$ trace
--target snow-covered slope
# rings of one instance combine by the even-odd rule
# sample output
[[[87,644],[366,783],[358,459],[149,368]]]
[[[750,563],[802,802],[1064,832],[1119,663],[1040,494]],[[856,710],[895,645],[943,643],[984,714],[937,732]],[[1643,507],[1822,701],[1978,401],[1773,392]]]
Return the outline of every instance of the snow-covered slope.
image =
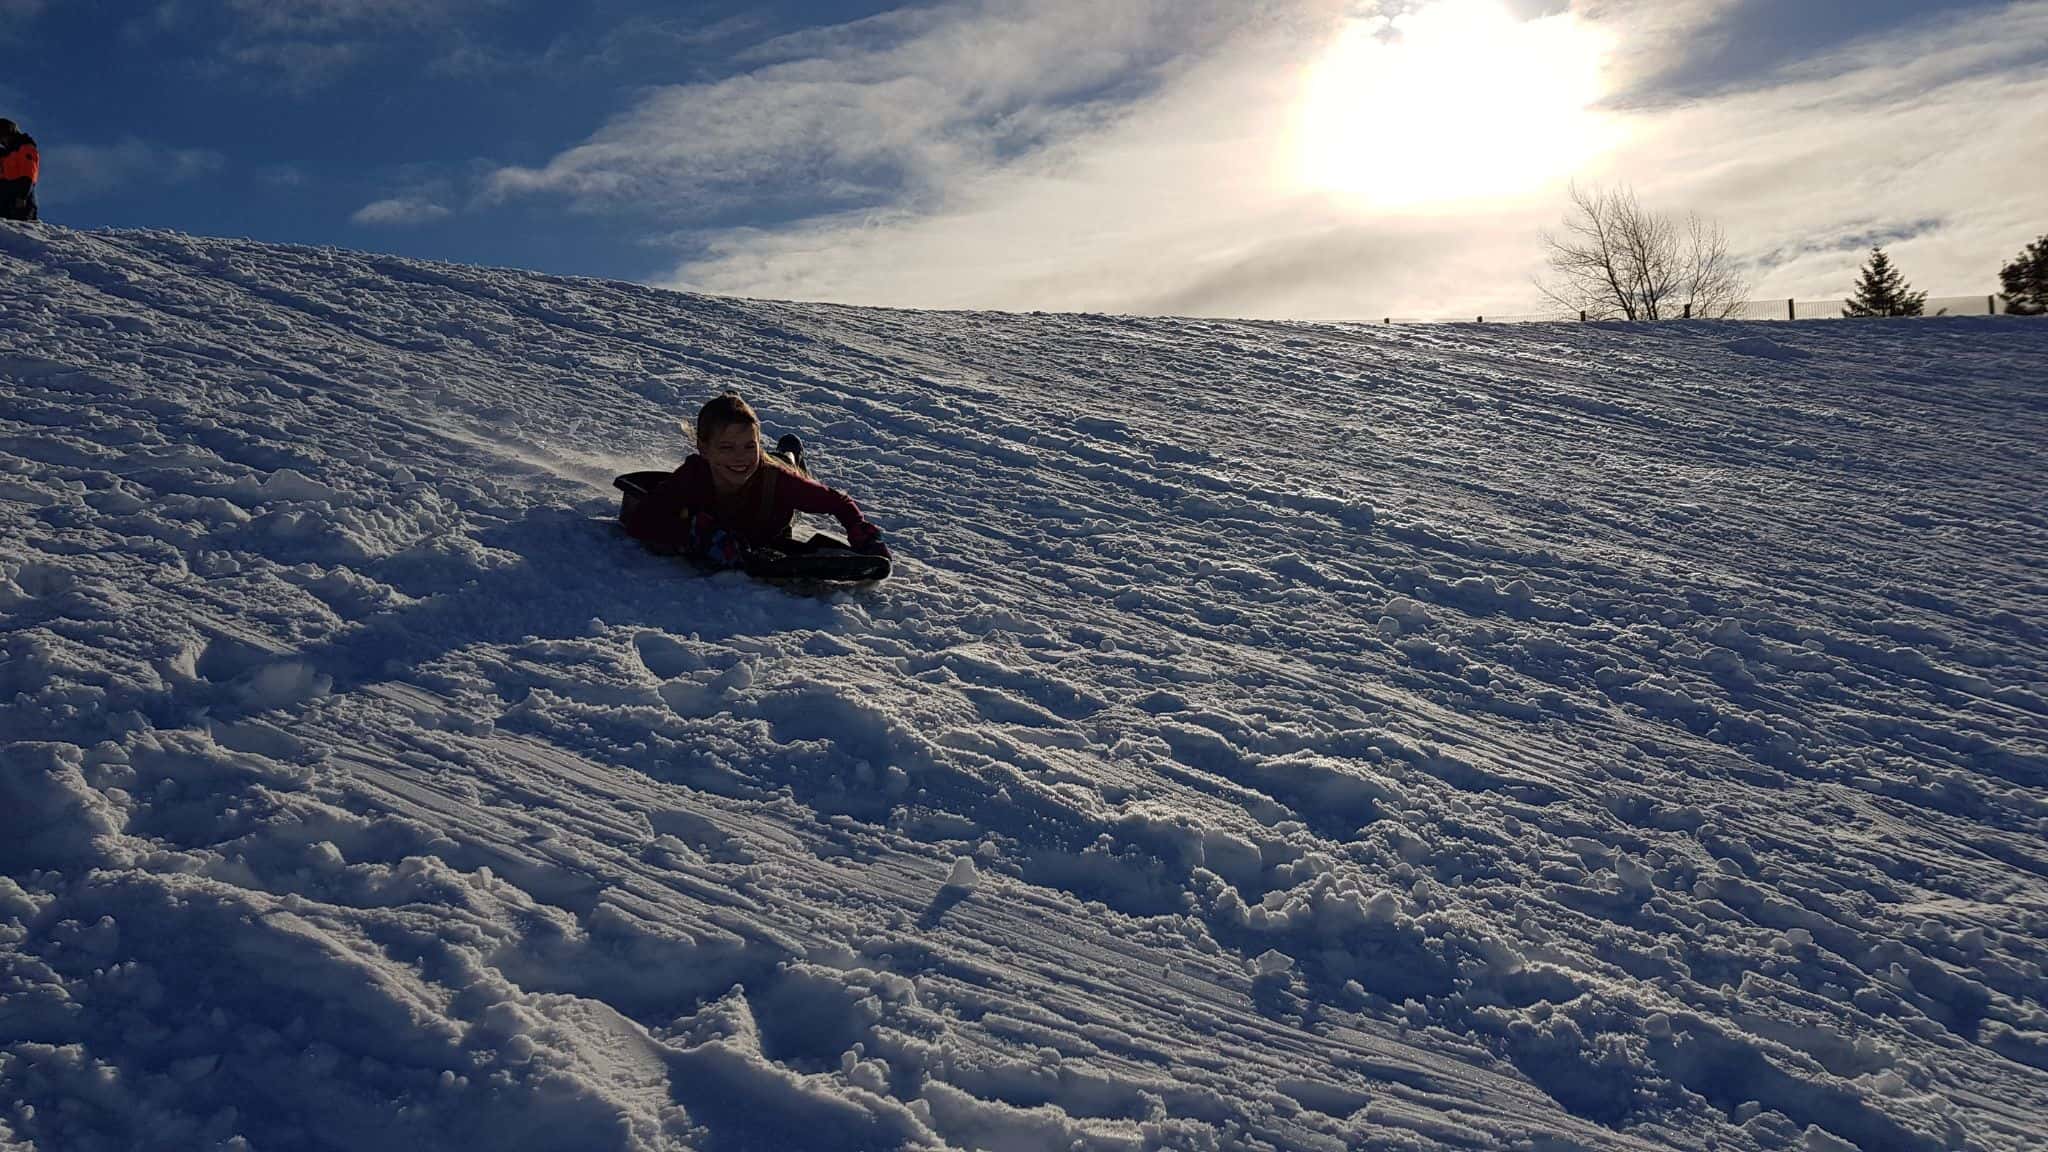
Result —
[[[610,284],[174,235],[1,227],[0,248],[0,1148],[529,1149],[2029,1149],[2048,1145],[2048,519],[2048,324],[2011,318],[1856,324],[1365,328],[1071,316],[920,313],[713,300]],[[675,463],[697,402],[737,386],[886,528],[901,563],[881,587],[817,596],[687,572],[616,533],[611,475]]]

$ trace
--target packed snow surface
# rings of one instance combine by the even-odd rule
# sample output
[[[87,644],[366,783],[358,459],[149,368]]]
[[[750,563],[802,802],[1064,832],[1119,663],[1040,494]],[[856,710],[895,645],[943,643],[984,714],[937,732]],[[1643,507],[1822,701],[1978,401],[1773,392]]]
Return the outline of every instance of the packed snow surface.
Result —
[[[1364,327],[872,310],[699,298],[622,285],[168,234],[0,228],[0,1149],[31,1149],[1583,1149],[2016,1150],[2048,1145],[2048,323],[2014,318],[1790,325]],[[737,387],[887,530],[899,572],[863,590],[780,589],[650,556],[615,528],[613,474],[677,463],[697,403]]]

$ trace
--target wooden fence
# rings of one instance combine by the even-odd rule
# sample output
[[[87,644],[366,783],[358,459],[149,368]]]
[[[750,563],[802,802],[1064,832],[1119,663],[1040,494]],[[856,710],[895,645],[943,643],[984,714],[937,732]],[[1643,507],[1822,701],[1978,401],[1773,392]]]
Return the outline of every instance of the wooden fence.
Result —
[[[1760,300],[1743,302],[1729,319],[1763,321],[1842,319],[1846,298],[1804,301],[1788,298],[1783,300]],[[2006,300],[1998,294],[1931,297],[1924,302],[1923,317],[2006,314]],[[1478,315],[1470,323],[1517,323],[1583,321],[1591,319],[1586,313],[1573,314],[1560,312],[1507,315]],[[1416,318],[1389,316],[1382,319],[1384,324],[1459,323],[1468,321],[1461,317]],[[1691,319],[1689,310],[1672,319]]]

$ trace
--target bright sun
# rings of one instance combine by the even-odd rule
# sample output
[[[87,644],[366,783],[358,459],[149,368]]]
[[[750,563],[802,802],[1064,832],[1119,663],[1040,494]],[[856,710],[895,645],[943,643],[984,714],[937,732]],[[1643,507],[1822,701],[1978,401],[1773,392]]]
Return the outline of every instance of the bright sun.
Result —
[[[1342,198],[1363,209],[1422,211],[1522,195],[1562,178],[1614,143],[1617,132],[1610,119],[1589,108],[1602,94],[1602,64],[1608,48],[1605,35],[1570,13],[1520,22],[1498,0],[1438,0],[1389,24],[1379,19],[1349,19],[1320,59],[1308,69],[1291,136],[1296,186]]]

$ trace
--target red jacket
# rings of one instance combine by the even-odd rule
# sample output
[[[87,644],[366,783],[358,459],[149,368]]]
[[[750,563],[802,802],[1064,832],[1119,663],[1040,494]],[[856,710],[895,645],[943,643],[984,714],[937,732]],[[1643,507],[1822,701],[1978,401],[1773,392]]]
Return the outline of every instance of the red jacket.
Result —
[[[840,522],[850,543],[859,548],[879,538],[880,530],[863,516],[855,500],[767,457],[739,491],[724,498],[716,493],[708,461],[694,453],[642,501],[627,529],[635,536],[656,546],[694,554],[713,551],[713,537],[722,533],[743,547],[760,547],[787,538],[797,511],[832,516]]]
[[[25,133],[17,133],[10,139],[0,142],[0,219],[23,220],[37,220],[39,215],[34,190],[39,174],[39,154],[34,140]]]
[[[33,185],[39,179],[39,153],[33,138],[22,133],[12,141],[0,146],[0,180],[24,180]]]

